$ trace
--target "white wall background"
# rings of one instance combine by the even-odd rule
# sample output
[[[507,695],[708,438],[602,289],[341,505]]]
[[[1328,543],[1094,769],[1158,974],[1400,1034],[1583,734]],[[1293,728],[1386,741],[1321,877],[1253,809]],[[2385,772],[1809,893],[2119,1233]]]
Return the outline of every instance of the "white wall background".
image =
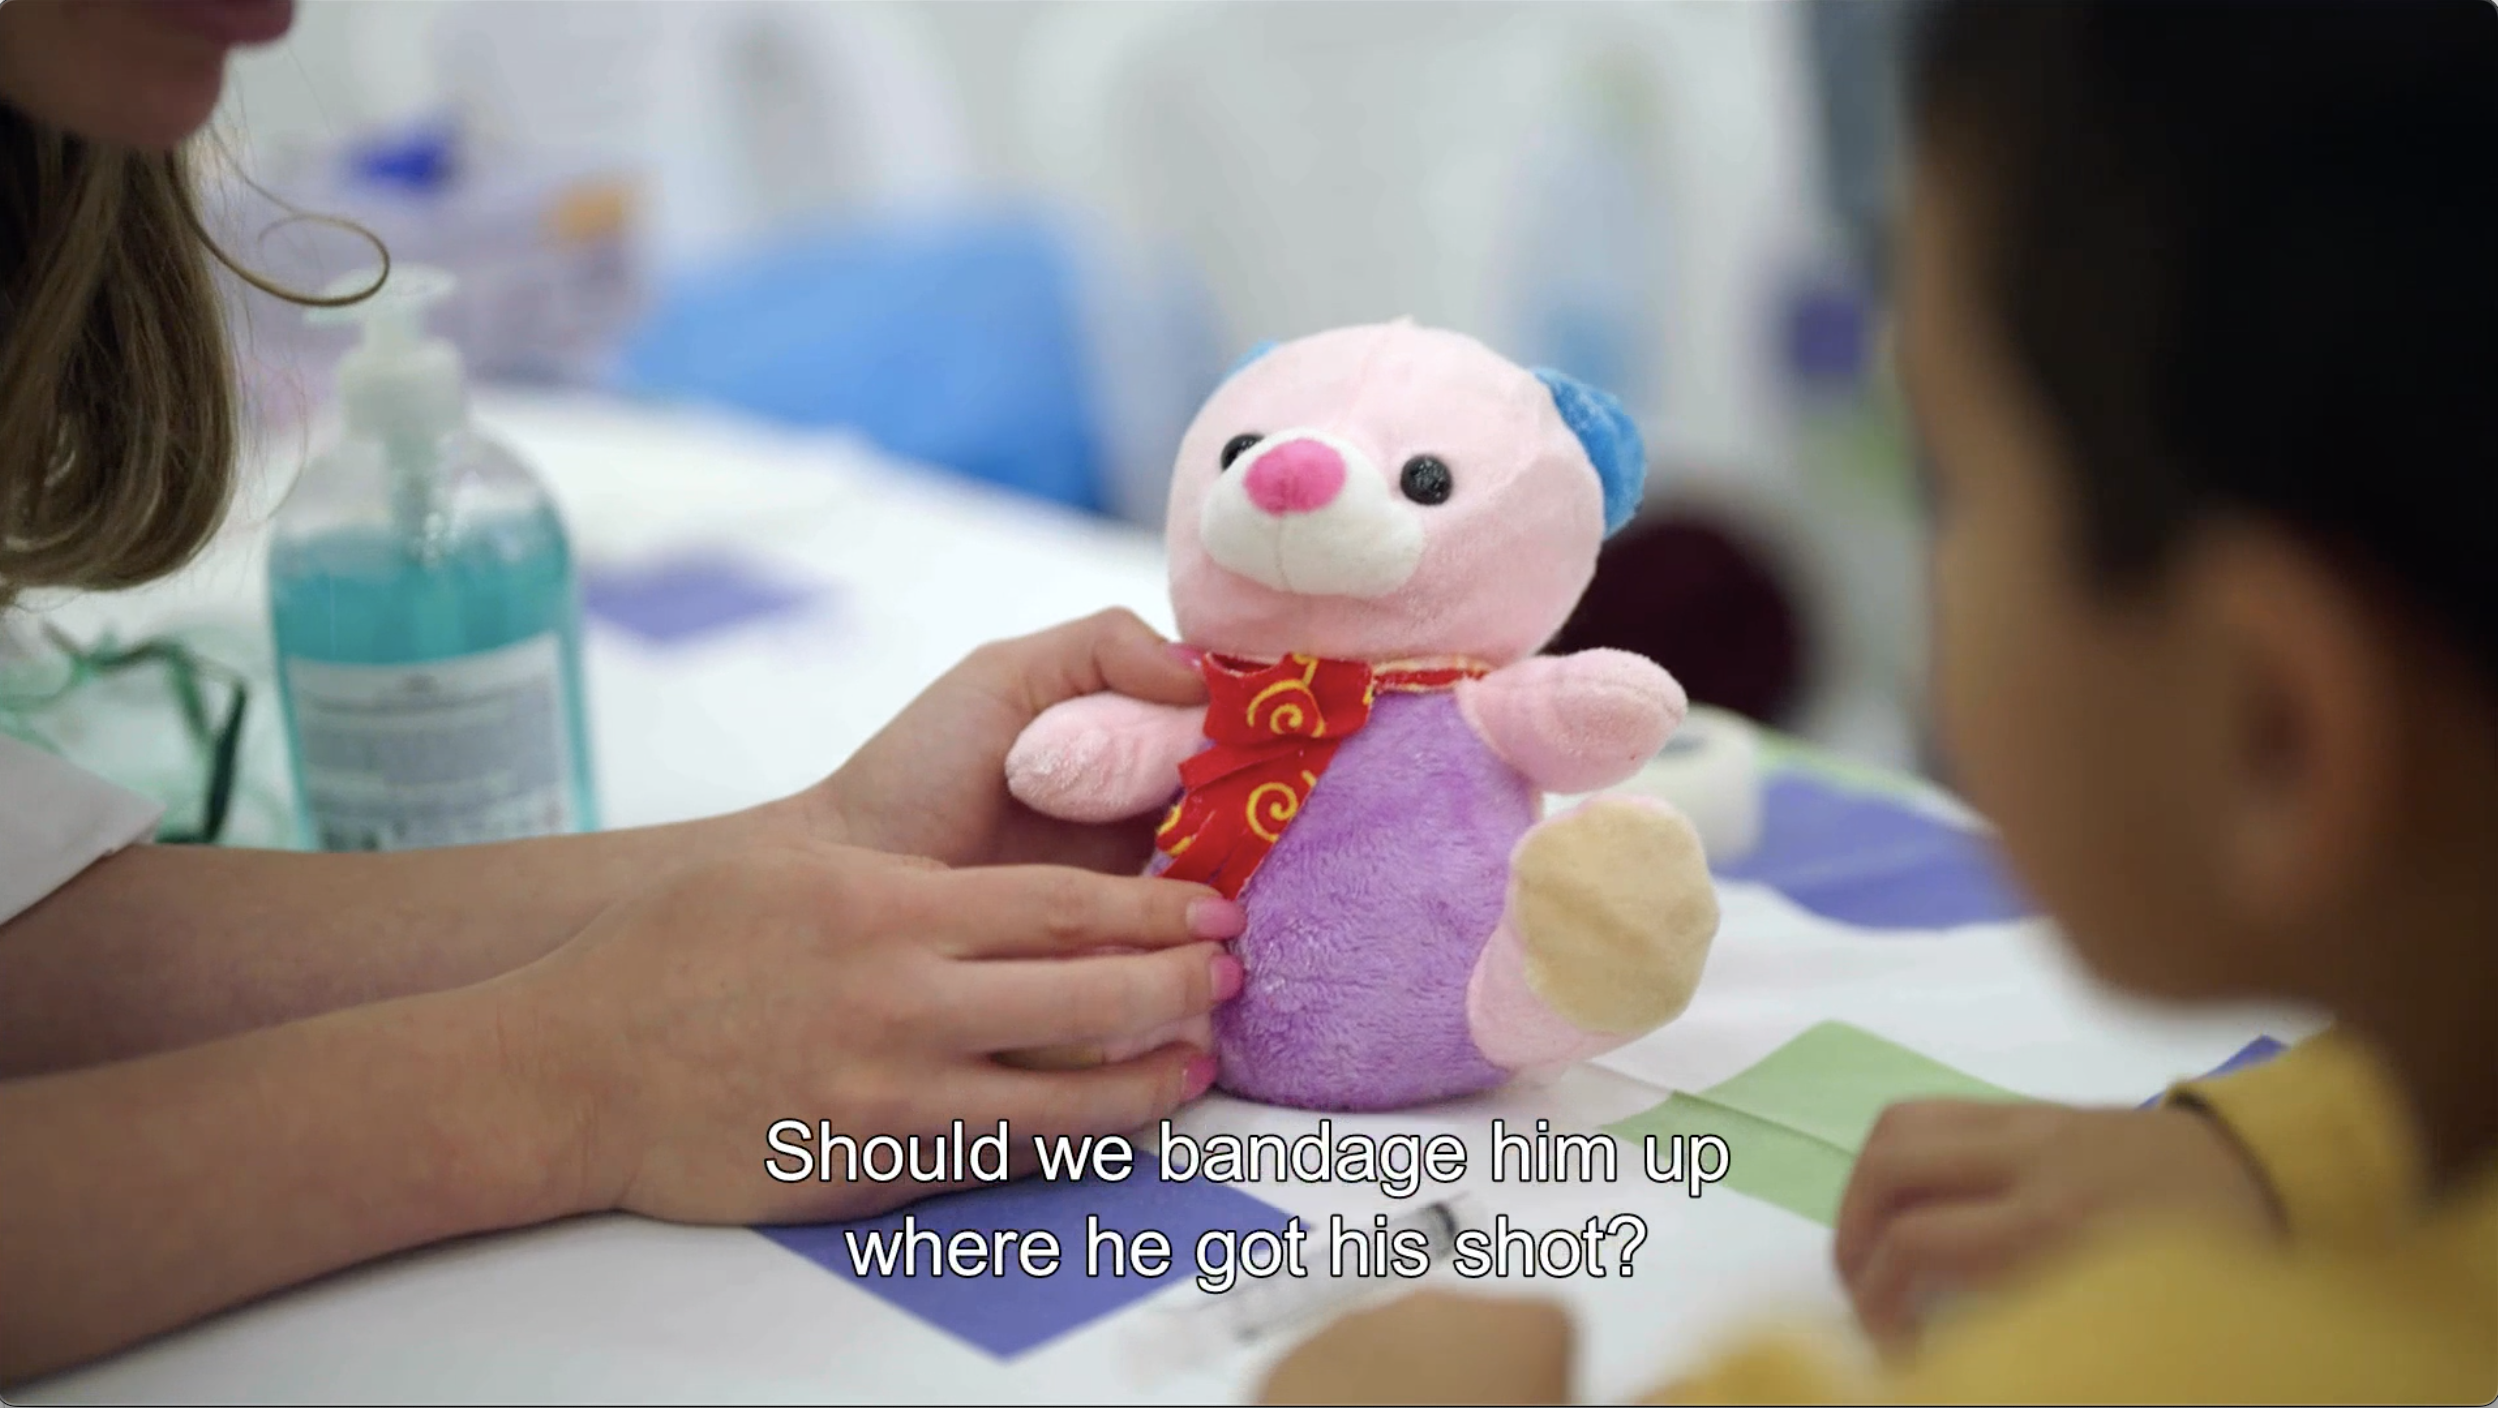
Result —
[[[238,59],[223,124],[230,143],[253,168],[278,176],[319,146],[379,124],[455,109],[488,142],[614,155],[648,173],[647,252],[659,271],[699,265],[788,222],[924,203],[1044,198],[1119,248],[1175,248],[1204,275],[1226,353],[1267,338],[1398,315],[1474,333],[1524,360],[1540,360],[1530,311],[1543,276],[1598,270],[1593,302],[1625,307],[1640,338],[1637,384],[1616,386],[1641,414],[1652,448],[1652,494],[1714,497],[1783,539],[1826,639],[1876,647],[1869,661],[1834,660],[1822,706],[1871,718],[1812,731],[1870,737],[1855,751],[1905,762],[1900,660],[1918,625],[1912,553],[1808,502],[1778,363],[1781,300],[1797,277],[1835,265],[1838,238],[1821,206],[1817,121],[1802,6],[1765,0],[941,0],[306,0],[287,41]],[[1157,505],[1176,414],[1147,318],[1093,320],[1146,333],[1105,351],[1113,458],[1141,466],[1125,499]]]
[[[1785,459],[1771,336],[1781,280],[1825,257],[1798,10],[1749,0],[1251,3],[1097,0],[802,3],[798,0],[308,0],[288,41],[238,61],[226,130],[261,171],[278,170],[323,140],[450,105],[516,141],[631,152],[655,174],[652,249],[663,266],[698,261],[777,221],[889,202],[1038,193],[1141,239],[1178,242],[1205,273],[1231,344],[1404,314],[1522,347],[1521,302],[1551,243],[1588,224],[1538,175],[1599,82],[1632,94],[1636,126],[1621,147],[1647,223],[1619,283],[1644,302],[1650,384],[1616,387],[1649,412],[1665,449],[1686,460],[1760,475]]]

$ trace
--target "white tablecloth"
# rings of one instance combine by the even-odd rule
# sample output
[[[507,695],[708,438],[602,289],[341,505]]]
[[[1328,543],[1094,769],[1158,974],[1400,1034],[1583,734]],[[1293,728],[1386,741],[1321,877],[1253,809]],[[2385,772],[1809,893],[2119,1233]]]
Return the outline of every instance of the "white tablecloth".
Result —
[[[1153,539],[896,467],[843,440],[790,437],[704,416],[626,410],[600,403],[491,397],[480,414],[544,470],[593,569],[706,548],[727,551],[813,593],[807,606],[670,648],[594,627],[588,657],[598,776],[611,826],[706,815],[804,787],[835,765],[929,680],[977,643],[1118,604],[1170,628]],[[333,1277],[36,1386],[28,1398],[90,1401],[669,1400],[1186,1400],[1243,1396],[1275,1344],[1171,1359],[1173,1306],[1195,1295],[1179,1276],[1157,1297],[1007,1362],[989,1357],[747,1230],[674,1227],[613,1215],[438,1247]],[[1755,885],[1728,884],[1720,943],[1691,1011],[1663,1032],[1553,1083],[1402,1115],[1334,1119],[1338,1132],[1459,1132],[1483,1168],[1489,1119],[1585,1130],[1734,1074],[1819,1019],[1840,1017],[2005,1087],[2042,1097],[2135,1104],[2175,1077],[2210,1069],[2258,1032],[2290,1040],[2313,1026],[2292,1013],[2162,1014],[2106,997],[2077,974],[2038,922],[1877,936],[1822,919]],[[1536,1228],[1575,1225],[1591,1213],[1639,1212],[1651,1227],[1632,1278],[1531,1283],[1570,1300],[1582,1315],[1582,1396],[1619,1399],[1763,1311],[1841,1312],[1821,1226],[1720,1187],[1697,1199],[1632,1174],[1616,1186],[1491,1187],[1477,1174],[1468,1187],[1480,1206]],[[60,612],[73,625],[113,620],[132,630],[210,618],[251,627],[260,611],[253,523],[270,497],[265,484],[229,541],[178,584]],[[1187,1114],[1188,1129],[1309,1131],[1313,1118],[1212,1097]],[[1385,1207],[1375,1192],[1301,1185],[1252,1191],[1307,1218]]]

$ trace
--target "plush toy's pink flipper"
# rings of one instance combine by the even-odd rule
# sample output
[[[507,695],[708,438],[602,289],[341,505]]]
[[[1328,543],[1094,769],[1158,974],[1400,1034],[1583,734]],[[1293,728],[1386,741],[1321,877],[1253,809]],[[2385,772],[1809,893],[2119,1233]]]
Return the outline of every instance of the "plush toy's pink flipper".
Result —
[[[1686,713],[1686,694],[1670,674],[1646,658],[1620,650],[1596,649],[1559,657],[1535,656],[1458,687],[1460,709],[1482,739],[1537,787],[1549,792],[1580,793],[1619,784],[1654,757]]]
[[[1084,823],[1102,823],[1135,817],[1169,805],[1180,791],[1178,767],[1201,743],[1202,711],[1144,702],[1106,692],[1063,702],[1043,712],[1026,729],[1005,759],[1009,792],[1027,806],[1052,817]]]
[[[1533,827],[1512,855],[1508,907],[1469,980],[1468,1015],[1472,1036],[1487,1060],[1523,1072],[1556,1066],[1621,1046],[1679,1016],[1697,985],[1718,921],[1715,893],[1696,833],[1678,811],[1645,798],[1599,796]]]
[[[1628,1039],[1611,1033],[1588,1032],[1574,1026],[1538,996],[1527,978],[1524,949],[1513,924],[1506,916],[1494,933],[1473,974],[1468,989],[1468,1018],[1472,1036],[1487,1060],[1506,1069],[1523,1072],[1545,1071],[1595,1056],[1622,1045]]]

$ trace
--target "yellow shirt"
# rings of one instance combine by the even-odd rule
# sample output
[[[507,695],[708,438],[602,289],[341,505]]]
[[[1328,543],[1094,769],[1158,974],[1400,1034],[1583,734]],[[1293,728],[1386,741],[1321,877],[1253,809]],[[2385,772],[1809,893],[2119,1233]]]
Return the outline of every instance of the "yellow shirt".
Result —
[[[2097,1246],[2035,1283],[1932,1329],[1917,1357],[1890,1376],[1858,1375],[1794,1337],[1765,1338],[1669,1388],[1661,1400],[1688,1403],[1896,1402],[1901,1403],[2489,1402],[2498,1397],[2498,1166],[2431,1208],[2419,1201],[2419,1143],[2387,1078],[2359,1045],[2330,1032],[2246,1073],[2181,1088],[2170,1098],[2202,1104],[2231,1130],[2266,1173],[2292,1235],[2281,1245],[2258,1245],[2181,1225],[2140,1227]]]
[[[2331,1029],[2264,1064],[2215,1080],[2186,1083],[2169,1091],[2168,1103],[2196,1106],[2217,1118],[2236,1138],[2268,1181],[2294,1243],[2367,1242],[2383,1238],[2415,1215],[2421,1194],[2420,1138],[2410,1124],[2405,1099],[2364,1045]]]

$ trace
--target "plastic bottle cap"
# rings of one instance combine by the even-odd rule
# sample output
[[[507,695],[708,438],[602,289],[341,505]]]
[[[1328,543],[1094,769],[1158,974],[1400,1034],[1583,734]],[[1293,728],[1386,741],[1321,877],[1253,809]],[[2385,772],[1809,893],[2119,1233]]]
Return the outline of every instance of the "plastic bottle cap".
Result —
[[[357,301],[307,309],[306,321],[323,326],[352,325],[361,328],[361,341],[339,364],[338,388],[348,435],[435,439],[460,427],[466,420],[464,368],[456,348],[446,340],[426,334],[426,312],[456,288],[456,280],[446,271],[422,266],[393,265],[377,289],[372,270],[341,277],[324,290],[325,298]]]

